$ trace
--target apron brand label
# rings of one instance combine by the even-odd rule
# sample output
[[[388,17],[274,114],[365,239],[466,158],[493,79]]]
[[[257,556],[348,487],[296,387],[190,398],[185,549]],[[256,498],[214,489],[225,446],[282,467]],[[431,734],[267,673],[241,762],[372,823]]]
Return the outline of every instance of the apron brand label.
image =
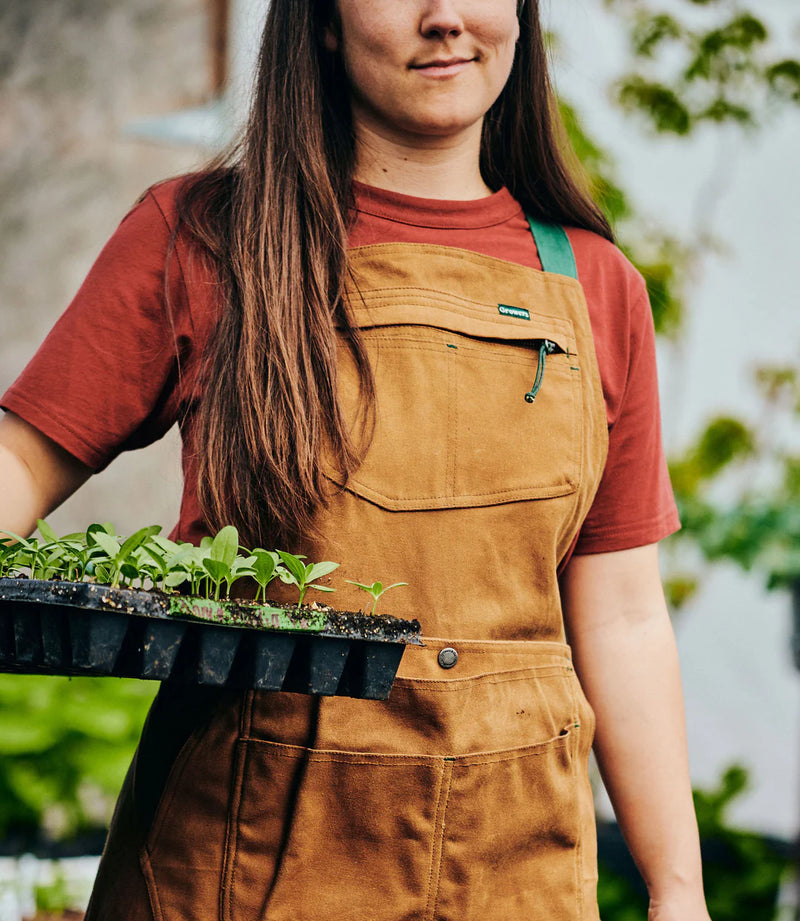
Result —
[[[501,315],[513,317],[519,319],[530,320],[530,312],[526,309],[503,304],[498,304],[498,310]]]

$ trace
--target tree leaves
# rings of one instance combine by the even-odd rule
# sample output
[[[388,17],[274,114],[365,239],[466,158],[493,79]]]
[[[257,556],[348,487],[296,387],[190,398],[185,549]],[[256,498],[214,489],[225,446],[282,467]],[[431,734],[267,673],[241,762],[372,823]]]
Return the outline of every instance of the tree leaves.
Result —
[[[746,570],[757,569],[763,574],[768,589],[787,586],[800,579],[800,458],[789,434],[795,430],[800,411],[800,373],[795,366],[758,367],[754,375],[762,400],[758,419],[750,424],[734,417],[722,416],[710,421],[680,458],[671,463],[670,472],[684,527],[678,536],[679,541],[692,540],[708,561],[731,560]],[[730,480],[737,472],[744,486],[735,490],[735,499],[724,501],[716,496],[720,486],[726,486],[721,495],[731,495]]]
[[[764,20],[753,12],[719,0],[688,0],[685,13],[666,13],[646,0],[606,0],[606,5],[616,11],[627,26],[630,49],[636,63],[635,70],[621,76],[615,86],[616,99],[626,112],[640,117],[654,132],[687,136],[706,124],[735,124],[750,127],[761,124],[769,111],[768,102],[800,104],[800,60],[776,57],[775,44]],[[709,7],[704,16],[689,15],[691,7]]]

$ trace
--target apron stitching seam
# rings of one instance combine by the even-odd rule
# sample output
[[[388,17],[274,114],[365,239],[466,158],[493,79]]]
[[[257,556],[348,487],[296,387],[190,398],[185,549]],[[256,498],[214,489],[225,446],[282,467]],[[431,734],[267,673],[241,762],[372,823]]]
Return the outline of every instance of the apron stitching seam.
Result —
[[[437,251],[437,255],[454,262],[476,261],[484,264],[491,269],[493,274],[506,276],[512,279],[519,274],[516,269],[521,268],[531,271],[528,267],[508,263],[508,261],[478,253],[468,252],[469,257],[480,257],[477,261],[472,258],[468,260],[463,256],[457,254],[441,252],[443,247],[430,244],[424,244],[403,243],[398,245],[390,244],[372,244],[378,246],[384,247],[383,252],[391,254],[392,250],[397,251],[397,246],[405,248],[412,247],[425,247],[428,252],[432,249]],[[577,283],[583,292],[583,286],[576,279],[555,273],[546,272],[533,268],[538,283],[544,286],[551,285],[574,289]],[[373,254],[365,252],[364,256],[368,259]],[[356,247],[355,250],[364,249],[367,247]],[[396,289],[403,286],[392,286]],[[406,286],[412,288],[417,286]]]
[[[579,453],[576,459],[578,472],[576,488],[571,495],[573,500],[572,505],[572,512],[568,519],[568,527],[561,533],[568,533],[572,535],[569,542],[559,557],[557,564],[557,569],[561,566],[565,555],[568,551],[575,536],[576,527],[579,532],[581,523],[580,519],[581,506],[585,496],[577,484],[584,485],[585,449],[585,439],[582,435],[580,426],[585,414],[586,403],[583,391],[582,378],[577,375],[573,377],[572,394],[572,404],[575,410],[571,413],[573,421],[573,431],[570,444],[578,443],[578,449]],[[587,378],[587,383],[591,386],[591,380]],[[585,513],[588,514],[588,505]]]
[[[456,461],[458,438],[458,428],[459,408],[456,400],[457,384],[456,378],[457,370],[455,363],[456,359],[456,353],[451,351],[448,357],[448,384],[449,400],[451,408],[449,415],[448,459],[447,472],[448,487],[447,496],[455,496]]]
[[[572,732],[569,737],[570,742],[569,749],[571,765],[572,783],[574,802],[573,812],[576,823],[576,843],[574,863],[576,894],[576,903],[578,919],[584,919],[583,876],[583,839],[578,796],[580,777],[578,758],[579,736],[578,732]],[[580,712],[577,692],[575,686],[575,682],[570,682],[570,691],[574,724],[580,724]]]
[[[434,921],[439,899],[439,891],[444,850],[445,820],[453,771],[453,762],[445,759],[442,762],[442,772],[439,789],[435,820],[433,850],[429,880],[428,897],[425,915],[428,921]]]
[[[471,639],[467,637],[462,637],[454,639],[424,634],[421,638],[431,645],[438,643],[444,646],[453,643],[461,644],[466,649],[481,651],[490,651],[498,655],[518,655],[522,652],[526,654],[530,653],[534,658],[545,657],[558,657],[567,660],[567,664],[571,664],[571,648],[567,643],[550,640],[509,640]]]
[[[355,314],[378,310],[390,310],[405,307],[455,311],[460,318],[480,320],[500,329],[517,328],[505,318],[499,319],[497,313],[497,301],[479,301],[431,289],[419,289],[411,286],[405,288],[391,289],[378,289],[378,293],[367,295],[363,306],[352,308]],[[534,324],[547,324],[557,327],[567,335],[572,335],[574,325],[571,320],[562,316],[543,313],[531,310],[529,323]],[[524,300],[530,304],[530,298],[521,298],[511,295],[507,300]],[[414,295],[414,303],[408,304],[409,293]]]
[[[340,752],[308,749],[302,754],[295,755],[273,750],[275,756],[298,760],[306,758],[309,763],[318,764],[342,764],[394,768],[404,765],[411,766],[423,766],[439,761],[444,757],[440,754],[370,753]],[[449,756],[447,760],[464,764],[487,764],[547,754],[555,748],[564,745],[571,734],[562,733],[549,739],[524,745],[480,752],[470,752]],[[248,741],[257,742],[262,740],[254,739]]]
[[[244,799],[243,792],[246,769],[249,752],[249,748],[245,743],[243,754],[241,743],[237,748],[236,772],[234,779],[234,788],[232,792],[232,801],[228,810],[229,824],[226,834],[223,873],[224,886],[221,901],[221,905],[223,921],[233,917],[233,900],[234,886],[238,861],[238,843],[241,812]]]
[[[158,889],[147,852],[144,847],[139,856],[139,864],[143,874],[150,904],[150,908],[154,917],[154,921],[164,921],[164,916],[159,895]]]
[[[491,673],[483,673],[467,678],[449,679],[422,679],[406,678],[396,679],[395,686],[404,687],[425,686],[425,690],[433,693],[465,690],[473,685],[476,679],[483,679],[484,683],[493,685],[509,683],[517,681],[526,681],[532,678],[547,678],[568,677],[573,674],[572,669],[562,671],[560,666],[553,666],[559,671],[553,671],[546,674],[539,672],[535,674],[528,673],[506,677],[493,677]]]
[[[251,690],[245,693],[240,714],[240,727],[239,732],[240,738],[249,735],[252,725],[252,718],[254,698],[255,691]]]
[[[562,484],[523,486],[497,490],[491,492],[456,496],[451,493],[436,494],[418,498],[408,498],[404,496],[393,496],[378,490],[358,480],[352,479],[352,483],[385,499],[402,502],[427,502],[440,499],[457,499],[461,501],[476,501],[488,499],[513,493],[523,493],[522,500],[530,497],[533,502],[540,498],[559,498],[573,495],[577,490],[577,484],[569,480]],[[559,491],[549,495],[545,492],[529,497],[530,490],[544,491],[557,490]]]
[[[570,739],[571,733],[567,733],[542,742],[510,749],[486,753],[496,757],[486,757],[481,753],[460,755],[454,757],[454,763],[469,765],[481,765],[499,763],[526,758],[544,756],[549,754],[556,749],[563,746]]]

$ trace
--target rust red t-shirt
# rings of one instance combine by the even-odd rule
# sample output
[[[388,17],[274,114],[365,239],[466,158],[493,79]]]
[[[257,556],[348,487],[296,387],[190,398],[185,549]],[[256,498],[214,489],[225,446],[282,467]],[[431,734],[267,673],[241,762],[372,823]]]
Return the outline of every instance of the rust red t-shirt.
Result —
[[[191,443],[191,416],[183,413],[197,395],[193,381],[206,343],[213,333],[217,300],[215,278],[182,235],[166,270],[165,256],[175,215],[176,180],[153,187],[127,215],[98,258],[75,297],[19,378],[0,399],[0,405],[20,416],[88,465],[100,471],[120,452],[153,443],[179,420],[183,430],[184,494],[176,537],[197,541],[205,532],[196,494],[196,466]],[[600,488],[579,536],[575,553],[618,551],[660,540],[679,526],[662,448],[652,319],[643,279],[616,247],[592,232],[567,228],[589,309],[609,424],[609,455]],[[522,209],[506,189],[478,201],[425,200],[356,184],[357,215],[350,239],[351,246],[395,242],[419,242],[460,247],[541,270],[541,265]],[[165,270],[171,305],[170,313],[165,310]]]

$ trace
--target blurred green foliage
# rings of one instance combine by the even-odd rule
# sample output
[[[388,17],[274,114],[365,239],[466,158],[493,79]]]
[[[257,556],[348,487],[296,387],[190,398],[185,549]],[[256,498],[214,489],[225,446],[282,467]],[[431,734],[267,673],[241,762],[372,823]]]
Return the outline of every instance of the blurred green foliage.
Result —
[[[675,538],[676,543],[692,543],[708,561],[730,560],[744,569],[759,571],[768,588],[785,587],[800,579],[800,417],[800,362],[795,366],[765,366],[754,370],[754,384],[761,403],[753,421],[720,416],[709,421],[683,455],[670,465],[670,471],[684,529]],[[677,585],[699,584],[699,576],[682,572],[672,577]],[[677,606],[691,597],[692,592],[680,591],[682,598],[670,597]]]
[[[780,104],[800,104],[800,61],[782,56],[763,16],[731,0],[689,0],[668,12],[649,0],[605,0],[606,6],[623,17],[627,24],[633,68],[618,79],[614,93],[620,106],[655,132],[686,136],[703,126],[732,123],[751,128],[756,127]]]
[[[63,873],[57,873],[50,884],[40,884],[35,887],[34,893],[37,912],[54,913],[61,913],[68,909],[73,908],[74,902],[72,895]]]
[[[153,682],[100,678],[62,678],[2,674],[0,684],[0,839],[12,839],[20,849],[31,848],[45,840],[67,838],[105,825],[139,736],[147,709],[158,686]]]
[[[683,137],[732,124],[753,132],[767,125],[769,118],[788,107],[800,106],[800,59],[785,56],[780,49],[781,36],[773,35],[763,17],[736,0],[686,0],[670,4],[669,11],[653,0],[602,0],[607,9],[617,17],[627,36],[630,55],[626,68],[612,86],[612,98],[620,108],[653,134]],[[689,284],[703,256],[716,245],[701,226],[691,239],[678,239],[637,209],[616,174],[613,159],[602,146],[586,135],[576,111],[565,102],[561,104],[571,142],[588,173],[596,194],[616,230],[622,248],[644,276],[649,291],[656,329],[662,335],[677,339],[685,316]]]
[[[717,789],[709,791],[695,791],[694,800],[703,847],[704,876],[709,912],[716,921],[770,921],[774,918],[780,883],[789,866],[788,850],[780,851],[762,836],[734,829],[728,825],[727,816],[730,806],[748,787],[748,774],[742,766],[732,766],[725,772]]]
[[[730,807],[748,788],[748,775],[744,768],[735,764],[726,770],[715,789],[694,791],[694,800],[703,847],[704,882],[709,912],[714,921],[772,921],[775,917],[780,884],[790,866],[789,851],[761,836],[731,827],[728,816]],[[642,887],[633,882],[630,876],[601,862],[598,898],[602,921],[647,921],[648,902]]]

